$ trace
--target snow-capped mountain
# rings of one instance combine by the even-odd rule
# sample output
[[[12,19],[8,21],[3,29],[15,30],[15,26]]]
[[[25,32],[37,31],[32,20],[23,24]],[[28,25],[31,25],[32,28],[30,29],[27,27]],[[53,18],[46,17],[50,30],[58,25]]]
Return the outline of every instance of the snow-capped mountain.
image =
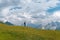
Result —
[[[31,27],[41,29],[52,30],[60,30],[60,22],[53,22],[49,23],[43,26],[42,24],[37,25],[33,24],[28,24],[28,26],[33,26]]]
[[[50,22],[52,23],[48,23],[48,24],[44,26],[40,26],[41,29],[53,30],[60,30],[60,22]]]

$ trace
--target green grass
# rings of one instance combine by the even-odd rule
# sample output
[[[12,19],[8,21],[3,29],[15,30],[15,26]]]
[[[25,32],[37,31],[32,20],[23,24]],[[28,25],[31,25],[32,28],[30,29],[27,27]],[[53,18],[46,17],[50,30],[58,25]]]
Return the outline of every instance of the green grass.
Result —
[[[60,31],[52,30],[41,30],[28,27],[18,26],[11,26],[3,24],[0,24],[0,40],[60,40]]]

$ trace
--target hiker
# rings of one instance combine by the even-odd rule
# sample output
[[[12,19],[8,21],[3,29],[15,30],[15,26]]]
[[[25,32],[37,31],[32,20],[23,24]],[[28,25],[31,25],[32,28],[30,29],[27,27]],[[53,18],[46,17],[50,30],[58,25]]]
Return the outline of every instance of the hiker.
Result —
[[[26,26],[26,22],[24,22],[24,26]]]

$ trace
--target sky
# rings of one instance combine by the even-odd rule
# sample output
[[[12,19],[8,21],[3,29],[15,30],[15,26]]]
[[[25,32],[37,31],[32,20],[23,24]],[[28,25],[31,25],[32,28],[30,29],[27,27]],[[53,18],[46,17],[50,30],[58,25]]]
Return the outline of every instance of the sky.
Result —
[[[0,0],[0,20],[2,20],[4,22],[8,21],[15,25],[23,25],[23,23],[25,20],[28,26],[30,26],[28,24],[40,25],[41,24],[43,26],[47,25],[49,23],[58,21],[56,22],[60,22],[60,0]]]

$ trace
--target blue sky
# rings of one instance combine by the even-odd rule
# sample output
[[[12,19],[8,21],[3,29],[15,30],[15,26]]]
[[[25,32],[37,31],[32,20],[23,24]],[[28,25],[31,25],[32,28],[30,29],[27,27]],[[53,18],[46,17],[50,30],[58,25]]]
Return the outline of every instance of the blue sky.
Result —
[[[47,12],[49,12],[51,15],[52,12],[59,11],[60,9],[60,5],[57,6],[53,8],[48,9]]]
[[[0,0],[0,20],[3,20],[4,22],[8,21],[16,25],[22,25],[24,21],[26,21],[28,26],[28,24],[32,24],[37,25],[42,24],[42,26],[48,25],[46,24],[53,22],[51,21],[56,22],[56,21],[60,22],[60,0]]]

